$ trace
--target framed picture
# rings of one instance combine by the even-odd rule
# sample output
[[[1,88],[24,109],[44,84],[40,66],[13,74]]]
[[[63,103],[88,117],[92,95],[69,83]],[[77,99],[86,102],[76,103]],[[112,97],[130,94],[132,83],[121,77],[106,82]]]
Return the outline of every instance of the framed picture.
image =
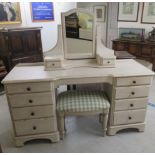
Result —
[[[97,22],[105,22],[105,17],[106,7],[104,6],[96,6],[94,7],[95,17]]]
[[[143,3],[142,15],[141,22],[142,23],[151,24],[155,24],[155,2],[146,2],[148,3]]]
[[[129,22],[137,22],[138,20],[139,4],[138,2],[120,2],[118,8],[118,21]]]
[[[30,3],[31,13],[32,21],[35,22],[43,22],[54,21],[54,13],[53,2],[32,2]]]
[[[0,24],[18,24],[22,22],[21,19],[20,4],[19,2],[0,2]]]
[[[119,38],[123,40],[131,40],[135,41],[142,40],[144,39],[145,31],[145,29],[141,28],[119,28]]]

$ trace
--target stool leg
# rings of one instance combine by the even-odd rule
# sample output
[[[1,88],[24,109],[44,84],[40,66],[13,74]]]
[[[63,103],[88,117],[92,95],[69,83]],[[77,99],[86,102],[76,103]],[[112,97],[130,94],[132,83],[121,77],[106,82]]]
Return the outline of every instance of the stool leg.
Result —
[[[65,122],[64,115],[60,114],[62,115],[57,116],[60,117],[57,119],[59,119],[58,123],[59,123],[58,127],[59,125],[60,138],[61,139],[63,140],[64,138],[64,127],[65,123],[63,122]]]
[[[99,123],[102,123],[103,121],[103,114],[99,114]]]
[[[106,136],[107,127],[108,117],[108,113],[104,113],[103,116],[103,123],[102,121],[103,125],[103,136]]]

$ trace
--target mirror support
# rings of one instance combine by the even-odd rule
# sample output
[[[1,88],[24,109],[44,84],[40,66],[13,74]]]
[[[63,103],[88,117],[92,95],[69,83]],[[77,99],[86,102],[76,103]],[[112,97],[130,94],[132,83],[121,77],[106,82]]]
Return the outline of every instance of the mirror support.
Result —
[[[48,51],[44,52],[44,66],[45,70],[56,70],[60,69],[61,70],[70,68],[85,67],[94,67],[98,68],[107,67],[115,67],[116,55],[115,57],[114,52],[113,50],[106,47],[105,46],[102,41],[101,33],[101,29],[102,30],[100,26],[94,26],[97,24],[94,24],[93,33],[93,44],[94,42],[93,48],[94,54],[93,52],[94,59],[83,59],[77,60],[74,59],[70,60],[65,58],[64,43],[64,39],[63,35],[64,35],[63,27],[60,25],[58,25],[58,40],[56,46]],[[64,15],[63,13],[62,17]],[[65,14],[66,16],[66,13]],[[63,21],[62,22],[63,24]]]

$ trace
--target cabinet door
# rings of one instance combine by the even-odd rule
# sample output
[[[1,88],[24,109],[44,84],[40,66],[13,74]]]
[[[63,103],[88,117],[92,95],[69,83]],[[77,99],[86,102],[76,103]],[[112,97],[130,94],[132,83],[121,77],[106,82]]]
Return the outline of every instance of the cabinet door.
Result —
[[[117,42],[116,46],[115,46],[117,51],[128,51],[128,43],[121,42]]]
[[[141,45],[140,44],[136,44],[130,43],[129,45],[128,52],[136,56],[140,56],[141,54]]]
[[[147,45],[143,45],[142,47],[142,51],[141,52],[142,56],[146,56],[151,57],[152,55],[152,51],[151,46]]]
[[[8,39],[8,37],[5,38],[4,33],[0,32],[0,56],[2,57],[7,55],[8,53],[8,47],[5,41],[5,39]]]
[[[29,55],[34,55],[38,53],[42,53],[42,47],[41,38],[40,31],[38,30],[33,31],[31,30],[29,31],[25,31],[24,34],[25,46],[26,44],[25,48],[26,54]]]
[[[9,50],[11,53],[12,57],[19,57],[23,55],[24,55],[25,51],[24,45],[25,45],[24,39],[23,38],[23,34],[19,31],[15,31],[13,32],[9,32],[8,35],[8,42]]]

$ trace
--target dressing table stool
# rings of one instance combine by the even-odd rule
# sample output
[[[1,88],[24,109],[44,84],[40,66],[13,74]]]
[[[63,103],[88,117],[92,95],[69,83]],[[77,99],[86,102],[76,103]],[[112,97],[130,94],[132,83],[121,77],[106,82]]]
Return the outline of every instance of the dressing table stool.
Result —
[[[57,107],[56,105],[57,113],[58,127],[60,134],[60,138],[63,139],[64,137],[64,136],[65,116],[70,115],[93,115],[102,114],[103,118],[103,136],[107,135],[106,134],[107,126],[108,116],[110,105],[108,100],[103,91],[67,91],[58,95],[57,100]]]

